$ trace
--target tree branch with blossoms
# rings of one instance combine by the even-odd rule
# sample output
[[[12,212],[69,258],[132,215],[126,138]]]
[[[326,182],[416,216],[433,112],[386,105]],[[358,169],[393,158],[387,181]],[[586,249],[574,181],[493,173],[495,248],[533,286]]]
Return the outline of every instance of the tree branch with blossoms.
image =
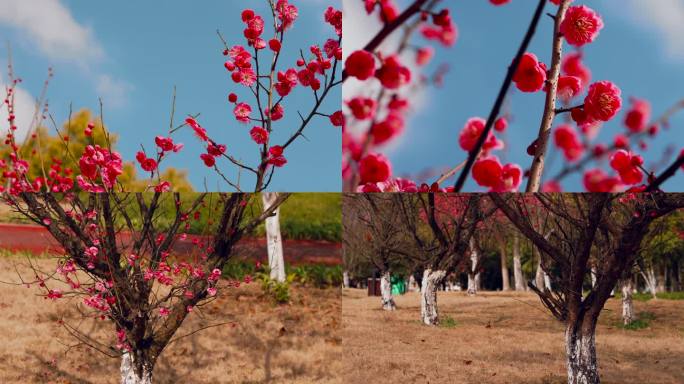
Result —
[[[34,268],[35,280],[24,283],[39,286],[47,299],[58,300],[68,297],[80,299],[79,308],[85,319],[107,319],[113,326],[111,337],[105,340],[93,338],[78,326],[62,323],[82,342],[108,354],[122,359],[122,383],[150,383],[157,359],[188,315],[214,299],[219,288],[239,286],[239,281],[224,281],[220,279],[224,265],[233,257],[235,244],[273,214],[289,197],[280,193],[273,203],[261,210],[252,203],[252,195],[241,194],[219,195],[197,194],[183,198],[180,193],[128,194],[103,193],[95,194],[67,193],[61,196],[45,191],[5,196],[5,201],[15,211],[48,231],[63,249],[63,254],[58,256],[55,271],[45,273]],[[188,232],[193,221],[202,222],[203,233],[189,240]],[[179,252],[177,246],[183,243],[191,249]],[[163,226],[160,219],[168,220]]]
[[[614,120],[623,107],[622,90],[611,81],[592,81],[591,71],[585,65],[583,47],[598,41],[600,32],[605,26],[602,17],[590,7],[569,0],[550,0],[539,2],[520,49],[508,68],[508,73],[487,119],[476,117],[468,119],[458,137],[459,146],[468,156],[452,168],[438,173],[439,177],[432,185],[394,176],[391,162],[380,151],[384,145],[401,136],[405,127],[404,115],[399,113],[413,94],[406,92],[416,76],[408,67],[406,59],[401,62],[394,56],[385,57],[379,48],[372,52],[361,49],[351,52],[345,61],[345,73],[368,86],[379,80],[384,92],[399,100],[388,99],[387,106],[365,95],[345,96],[349,124],[366,120],[371,122],[371,128],[354,134],[348,130],[343,131],[343,175],[346,191],[381,192],[414,192],[461,191],[469,179],[491,192],[516,192],[527,177],[526,192],[561,191],[560,181],[572,173],[584,171],[584,188],[591,192],[615,192],[627,190],[645,190],[656,178],[656,173],[668,159],[647,168],[631,140],[637,140],[641,150],[647,150],[646,136],[655,137],[665,124],[658,121],[649,124],[651,106],[646,100],[631,98],[631,108],[626,111],[623,123],[629,133],[616,135],[614,144],[606,145],[594,142],[602,126]],[[503,164],[494,151],[504,149],[507,143],[497,137],[499,133],[504,133],[515,116],[513,111],[502,112],[513,86],[524,94],[546,92],[538,131],[526,151],[532,159],[528,169],[514,163]],[[549,66],[527,50],[549,1],[557,7],[555,12],[548,14],[553,25]],[[424,3],[420,19],[423,35],[429,39],[445,34],[452,33],[455,41],[456,29],[447,10],[436,13],[426,11]],[[387,29],[399,15],[417,13],[410,11],[398,12],[392,0],[364,2],[369,14],[378,9],[383,25],[380,30],[387,39]],[[547,174],[551,164],[546,156],[553,153],[552,148],[557,149],[567,162],[558,177],[550,178]],[[394,79],[400,79],[400,89],[392,89],[382,82],[387,72],[383,67],[389,60]],[[599,168],[585,170],[585,165],[609,157],[609,164],[615,175],[608,174]],[[416,50],[416,62],[430,61],[434,52],[420,48]],[[492,5],[503,7],[511,0],[489,0]],[[669,179],[675,175],[677,166],[661,174]],[[457,175],[454,187],[443,188],[443,184]],[[433,29],[426,31],[429,15],[433,17]],[[565,42],[576,50],[564,54]]]
[[[370,151],[389,142],[400,134],[404,125],[404,114],[410,103],[401,94],[411,82],[412,78],[411,70],[403,60],[402,56],[410,49],[415,52],[417,65],[426,65],[433,53],[430,48],[417,48],[409,42],[411,37],[418,28],[427,40],[435,40],[446,46],[452,45],[456,38],[456,31],[448,11],[432,12],[440,2],[439,0],[424,1],[418,0],[410,4],[403,12],[399,13],[393,1],[365,1],[365,10],[369,15],[378,10],[378,16],[383,25],[373,38],[363,48],[351,53],[345,61],[344,81],[351,77],[367,85],[376,86],[379,82],[380,88],[375,97],[356,95],[350,99],[345,93],[345,103],[349,109],[346,120],[361,125],[368,122],[368,128],[364,128],[359,139],[345,127],[343,134],[343,169],[344,189],[348,191],[357,190],[370,191],[377,190],[372,184],[379,182],[392,171],[383,155]],[[383,54],[379,47],[403,25],[397,46],[392,48],[389,54]],[[381,65],[376,68],[376,59]],[[410,21],[419,14],[420,18]],[[427,21],[432,17],[432,25]]]
[[[277,168],[287,165],[285,151],[299,138],[304,136],[304,132],[315,117],[326,117],[333,126],[343,126],[343,117],[340,110],[328,114],[321,112],[321,108],[333,89],[341,84],[337,79],[338,63],[342,56],[342,12],[331,7],[325,11],[324,20],[333,27],[338,38],[329,38],[322,47],[313,44],[309,49],[309,57],[301,51],[295,67],[279,70],[280,59],[287,31],[292,27],[298,16],[298,9],[286,0],[267,0],[270,6],[273,35],[267,42],[264,37],[266,22],[250,8],[242,11],[241,18],[245,24],[244,37],[247,43],[247,48],[241,45],[230,46],[221,33],[217,32],[224,48],[223,54],[229,58],[224,64],[234,82],[248,88],[255,99],[252,104],[238,99],[237,93],[229,93],[228,100],[233,106],[233,111],[236,121],[243,124],[255,124],[248,133],[258,146],[259,162],[253,165],[249,165],[229,154],[227,146],[210,137],[208,131],[200,125],[196,118],[191,116],[185,120],[185,126],[190,127],[207,149],[200,157],[206,167],[213,168],[231,188],[241,191],[240,180],[230,180],[216,162],[219,158],[225,159],[240,172],[244,170],[254,175],[256,181],[252,190],[257,193],[267,189]],[[301,123],[282,144],[276,145],[271,141],[275,123],[285,116],[284,103],[298,85],[309,88],[314,99],[313,105],[305,115],[298,111]],[[262,71],[264,65],[261,52],[271,52],[266,71]],[[252,112],[256,109],[259,117],[252,117]]]

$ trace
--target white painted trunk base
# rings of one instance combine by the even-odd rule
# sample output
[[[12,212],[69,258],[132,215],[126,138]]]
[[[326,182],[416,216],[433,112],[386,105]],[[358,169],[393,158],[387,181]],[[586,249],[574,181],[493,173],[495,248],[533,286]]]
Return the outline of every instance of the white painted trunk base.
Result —
[[[537,266],[535,276],[535,287],[541,291],[545,291],[545,282],[544,280],[545,274],[541,266],[541,259],[539,259],[537,263]]]
[[[622,308],[623,324],[628,325],[632,323],[635,319],[632,294],[633,294],[633,288],[632,279],[625,279],[622,283],[621,291],[622,299]]]
[[[426,269],[423,275],[421,291],[421,317],[424,324],[432,326],[439,324],[439,317],[437,303],[437,289],[439,285],[446,276],[446,271],[433,271],[430,269]]]
[[[468,274],[468,280],[467,295],[476,295],[479,288],[480,279],[480,275],[477,270],[479,263],[479,254],[474,244],[474,241],[471,237],[470,244],[470,249],[471,269]]]
[[[517,235],[514,237],[513,250],[513,257],[514,277],[515,291],[525,291],[526,289],[523,272],[522,271],[521,259],[520,248],[520,241]]]
[[[650,266],[645,272],[641,272],[642,277],[644,278],[648,291],[650,292],[654,299],[657,298],[658,284],[656,275],[654,269]]]
[[[386,272],[381,275],[381,288],[382,306],[384,310],[391,311],[395,311],[396,307],[391,291],[391,283],[390,279],[391,275],[389,271]]]
[[[502,291],[508,291],[511,289],[510,282],[509,271],[507,263],[507,257],[505,251],[505,247],[501,247],[500,252],[501,275],[502,275]]]
[[[286,279],[282,240],[279,222],[279,215],[280,211],[278,207],[275,211],[274,215],[265,220],[265,224],[267,243],[267,249],[270,272],[270,278],[279,282],[284,282]],[[279,195],[276,193],[271,193],[263,192],[261,195],[264,209],[266,209],[273,205]]]
[[[120,370],[121,376],[121,384],[152,384],[152,368],[146,364],[143,368],[142,377],[138,376],[135,371],[133,357],[130,353],[126,353],[122,354]]]
[[[471,296],[476,295],[479,289],[480,281],[480,274],[475,274],[469,273],[468,276],[468,281],[467,294]]]
[[[544,273],[544,280],[545,288],[547,291],[551,291],[552,290],[552,286],[550,277],[548,274]]]
[[[349,272],[347,271],[343,271],[343,287],[345,288],[349,288],[350,286],[350,279]]]
[[[573,332],[569,326],[566,332],[566,352],[568,375],[568,384],[600,384],[595,342],[595,335],[585,336],[581,335],[580,332]]]

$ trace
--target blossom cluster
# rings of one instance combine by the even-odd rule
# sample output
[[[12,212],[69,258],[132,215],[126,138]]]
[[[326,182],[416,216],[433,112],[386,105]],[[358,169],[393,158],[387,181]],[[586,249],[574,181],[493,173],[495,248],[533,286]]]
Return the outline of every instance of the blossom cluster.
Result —
[[[553,52],[552,61],[546,62],[533,52],[524,52],[512,75],[512,84],[516,91],[526,94],[554,92],[552,101],[547,95],[542,124],[550,116],[551,124],[527,148],[533,167],[542,164],[537,176],[519,164],[502,162],[496,152],[508,146],[502,136],[516,113],[514,108],[496,117],[492,127],[481,117],[469,117],[456,137],[456,144],[465,156],[474,159],[469,175],[477,185],[493,192],[517,192],[526,178],[532,185],[532,178],[544,180],[532,190],[562,192],[561,182],[571,173],[582,172],[585,190],[592,192],[614,192],[627,190],[644,190],[655,177],[654,170],[646,170],[641,152],[648,149],[647,139],[655,137],[667,124],[666,119],[653,120],[651,104],[646,100],[630,96],[627,108],[622,89],[610,80],[593,80],[592,70],[586,64],[587,51],[583,48],[598,41],[605,24],[600,14],[590,7],[571,0],[550,0],[557,8],[557,15],[551,18],[558,32],[552,38],[560,53]],[[423,7],[403,30],[398,28],[388,33],[405,33],[398,39],[403,42],[395,51],[372,45],[348,53],[345,63],[345,74],[355,82],[348,88],[343,103],[346,118],[354,128],[343,132],[343,177],[346,189],[367,192],[398,191],[404,192],[451,191],[455,189],[443,184],[462,169],[466,161],[443,175],[437,182],[420,184],[411,180],[394,176],[391,161],[381,150],[407,130],[406,115],[410,108],[411,94],[428,82],[420,68],[434,59],[435,49],[410,38],[410,31],[420,30],[422,37],[438,41],[448,47],[455,43],[458,33],[448,9],[435,12]],[[400,10],[394,1],[364,1],[365,9],[369,15],[375,12],[385,26],[371,42],[384,38],[389,24],[412,9]],[[544,174],[542,158],[548,154],[547,140],[567,160],[559,175]],[[604,125],[617,120],[624,108],[622,123],[625,130],[614,135],[612,143],[602,143],[597,140]],[[505,6],[511,0],[489,0],[493,6]],[[358,82],[368,85],[356,92]],[[602,163],[608,165],[608,172],[601,167]],[[563,45],[571,49],[563,53]]]
[[[389,144],[404,132],[406,116],[410,108],[410,102],[406,95],[413,83],[425,80],[415,76],[413,67],[425,66],[430,62],[434,52],[433,48],[427,44],[419,47],[402,46],[395,52],[391,54],[361,49],[349,53],[344,63],[345,75],[364,85],[361,92],[350,96],[346,94],[343,104],[346,108],[345,119],[356,129],[343,128],[343,167],[342,174],[345,184],[352,184],[353,189],[365,192],[430,190],[430,186],[424,185],[419,186],[409,180],[392,177],[392,168],[388,158],[378,151],[383,146]],[[436,12],[421,10],[417,24],[422,37],[427,42],[431,41],[446,47],[454,46],[458,35],[458,31],[447,8]],[[365,1],[365,10],[369,15],[376,14],[382,23],[391,23],[400,15],[395,1]]]

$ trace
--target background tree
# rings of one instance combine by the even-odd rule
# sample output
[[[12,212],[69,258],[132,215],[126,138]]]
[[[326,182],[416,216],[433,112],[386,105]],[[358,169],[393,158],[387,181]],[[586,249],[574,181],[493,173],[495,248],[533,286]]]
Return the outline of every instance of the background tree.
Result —
[[[449,274],[456,271],[470,254],[471,239],[482,222],[493,213],[495,209],[486,210],[479,195],[447,195],[431,194],[396,194],[394,198],[401,210],[403,216],[404,230],[413,243],[419,263],[424,269],[421,288],[421,321],[427,325],[436,325],[440,322],[437,306],[437,288]]]
[[[99,146],[116,152],[119,136],[109,132],[104,125],[100,117],[94,116],[91,111],[84,109],[74,113],[60,128],[51,120],[53,126],[52,130],[45,126],[39,126],[30,134],[20,148],[18,153],[19,157],[25,159],[28,163],[27,177],[31,180],[45,180],[50,178],[50,174],[56,174],[75,175],[79,170],[80,154],[84,153],[87,146]],[[122,172],[118,179],[122,189],[128,191],[143,191],[154,181],[149,179],[140,179],[134,162],[124,162]],[[187,178],[187,171],[167,166],[158,177],[168,182],[170,190],[178,192],[190,192],[194,190]],[[5,159],[9,157],[12,150],[10,146],[0,146],[0,159]],[[0,175],[0,185],[8,183],[6,175]]]
[[[405,269],[406,263],[411,256],[411,250],[404,236],[401,225],[402,218],[395,200],[390,195],[374,194],[346,194],[344,198],[344,221],[345,253],[352,253],[380,273],[381,281],[382,308],[386,310],[393,310],[397,307],[392,297],[391,286],[391,273],[398,268]]]

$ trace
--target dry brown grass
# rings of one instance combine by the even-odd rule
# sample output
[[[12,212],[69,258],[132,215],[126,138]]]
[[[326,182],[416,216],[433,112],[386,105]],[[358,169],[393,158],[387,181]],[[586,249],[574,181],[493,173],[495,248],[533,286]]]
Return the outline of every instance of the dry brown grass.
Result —
[[[440,292],[438,300],[441,318],[452,317],[457,323],[453,328],[423,326],[419,320],[420,310],[418,294],[412,293],[396,298],[398,310],[390,314],[381,310],[379,298],[367,297],[364,290],[344,290],[343,295],[343,345],[346,355],[344,371],[349,374],[345,381],[352,383],[390,382],[405,383],[470,383],[485,384],[520,383],[557,384],[566,383],[564,357],[564,338],[562,325],[550,317],[533,294],[499,293],[481,293],[476,297],[467,297],[464,293]],[[652,312],[655,316],[650,328],[634,331],[624,330],[616,326],[620,316],[620,302],[611,299],[601,317],[597,335],[597,345],[602,382],[609,384],[646,383],[684,383],[684,302],[661,300],[635,303],[636,312]]]
[[[257,283],[236,289],[224,290],[226,294],[202,309],[201,313],[196,310],[183,325],[176,335],[183,335],[200,327],[229,320],[232,324],[204,330],[170,345],[163,353],[155,369],[155,383],[340,383],[341,365],[341,303],[339,290],[330,289],[326,290],[293,288],[291,305],[275,306],[262,293]],[[68,305],[63,301],[52,302],[36,295],[38,289],[0,283],[0,333],[2,340],[0,347],[0,383],[118,383],[118,360],[107,357],[84,346],[74,347],[67,352],[67,346],[76,341],[56,322],[61,316],[74,319],[74,305]],[[0,257],[0,281],[17,281],[17,276],[12,266],[21,260],[14,257]],[[96,335],[113,338],[113,328],[108,322],[98,321],[87,327]],[[37,262],[44,269],[54,268],[54,261],[42,259]]]

